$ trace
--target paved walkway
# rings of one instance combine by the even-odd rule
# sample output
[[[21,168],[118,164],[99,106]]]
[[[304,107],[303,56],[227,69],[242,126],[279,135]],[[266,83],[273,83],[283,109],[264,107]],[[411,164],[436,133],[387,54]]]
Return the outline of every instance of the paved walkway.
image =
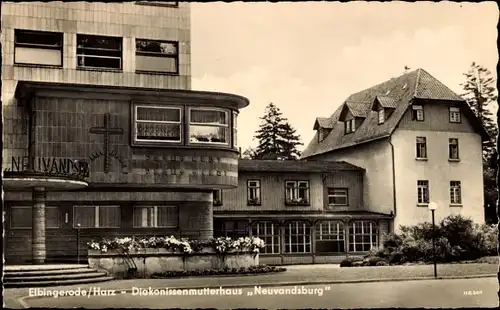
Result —
[[[280,285],[342,283],[382,281],[426,279],[433,278],[433,265],[397,266],[361,267],[341,268],[337,265],[308,265],[306,266],[285,266],[288,271],[280,273],[260,275],[238,276],[196,277],[169,279],[150,279],[118,280],[101,283],[42,288],[48,290],[74,290],[78,288],[89,290],[89,288],[98,287],[102,290],[130,290],[134,287],[145,288],[190,288],[250,286],[256,285],[271,286]],[[493,264],[450,264],[448,265],[438,265],[438,277],[444,278],[479,277],[491,276],[496,277],[499,265]],[[19,308],[20,304],[17,299],[29,295],[29,288],[13,288],[4,290],[5,306]]]

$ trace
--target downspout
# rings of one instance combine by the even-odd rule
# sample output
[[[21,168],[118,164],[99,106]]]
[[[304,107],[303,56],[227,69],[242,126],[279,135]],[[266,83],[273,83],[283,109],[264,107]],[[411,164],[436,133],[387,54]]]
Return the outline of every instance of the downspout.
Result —
[[[393,201],[393,217],[395,217],[397,213],[397,209],[396,190],[396,186],[395,163],[395,158],[394,145],[393,145],[391,140],[392,136],[389,136],[389,137],[388,141],[391,147],[391,151],[392,169],[392,175]]]

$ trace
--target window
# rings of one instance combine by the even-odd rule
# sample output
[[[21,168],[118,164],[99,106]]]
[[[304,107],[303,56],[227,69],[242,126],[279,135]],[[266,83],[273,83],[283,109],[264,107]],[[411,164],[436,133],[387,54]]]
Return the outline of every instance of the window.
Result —
[[[157,41],[141,39],[136,39],[136,71],[179,74],[179,61],[178,42],[164,41]]]
[[[263,222],[256,222],[252,223],[252,235],[261,239],[265,242],[265,248],[261,249],[260,252],[262,254],[280,254],[280,230],[278,224],[268,221]]]
[[[233,147],[237,147],[237,121],[238,113],[234,111],[232,112],[233,120],[232,118],[233,134]]]
[[[77,34],[77,67],[82,68],[87,68],[122,69],[122,38],[88,35],[83,35]]]
[[[285,248],[285,253],[311,253],[311,230],[310,226],[307,222],[297,221],[294,221],[286,223],[284,228]]]
[[[288,204],[301,205],[305,205],[309,204],[309,181],[285,181],[286,193],[286,203]]]
[[[11,212],[10,221],[12,229],[32,229],[32,206],[11,206]],[[56,228],[60,228],[60,222],[59,207],[46,206],[45,209],[45,214],[46,222],[45,224],[47,229]]]
[[[261,198],[260,181],[258,180],[248,180],[247,183],[247,204],[250,205],[260,205],[261,203]]]
[[[189,128],[190,134],[190,142],[202,144],[204,143],[221,144],[228,144],[229,140],[228,114],[227,111],[202,109],[193,109],[190,110],[190,124]]]
[[[121,228],[121,211],[120,206],[85,206],[74,206],[74,224],[75,229],[79,223],[81,228]]]
[[[178,208],[175,206],[134,206],[133,214],[134,212],[133,225],[134,227],[143,228],[153,228],[157,227],[166,228],[178,228]]]
[[[426,138],[424,137],[417,137],[416,140],[416,158],[419,159],[425,159],[427,158],[426,143]]]
[[[450,123],[459,123],[461,122],[461,118],[460,109],[457,107],[450,107],[449,110],[449,119]]]
[[[316,253],[341,253],[345,252],[344,228],[344,224],[339,221],[321,221],[316,224]]]
[[[424,113],[423,106],[419,105],[412,105],[412,120],[420,121],[424,121]]]
[[[221,206],[223,204],[222,201],[222,190],[220,189],[218,189],[213,191],[213,205],[216,206]]]
[[[460,159],[459,158],[459,150],[458,139],[454,138],[450,138],[449,141],[449,159],[456,160]]]
[[[420,180],[418,181],[417,182],[417,195],[418,195],[417,199],[417,203],[420,204],[428,204],[429,202],[429,182],[426,180]]]
[[[459,181],[450,181],[450,203],[453,204],[461,204],[461,182]]]
[[[356,129],[355,124],[355,119],[350,119],[352,120],[347,120],[345,123],[345,132],[346,134],[355,132]]]
[[[354,221],[349,224],[349,252],[365,252],[369,251],[373,248],[378,246],[378,237],[377,228],[375,224],[369,221]]]
[[[383,124],[385,120],[385,111],[384,109],[380,109],[378,112],[378,124]]]
[[[182,117],[180,108],[172,107],[150,106],[135,106],[135,141],[168,143],[181,142],[182,137],[181,134],[182,127],[181,126],[181,121]]]
[[[14,64],[23,64],[49,66],[56,66],[63,67],[63,33],[58,33],[37,31],[19,30],[16,29],[14,33],[15,38],[14,47],[15,48],[14,55]]]
[[[216,232],[214,233],[218,236],[223,236],[233,238],[248,237],[249,233],[249,225],[248,220],[214,220],[214,225]]]
[[[348,191],[347,189],[335,188],[328,188],[328,205],[331,206],[347,206],[348,204]]]

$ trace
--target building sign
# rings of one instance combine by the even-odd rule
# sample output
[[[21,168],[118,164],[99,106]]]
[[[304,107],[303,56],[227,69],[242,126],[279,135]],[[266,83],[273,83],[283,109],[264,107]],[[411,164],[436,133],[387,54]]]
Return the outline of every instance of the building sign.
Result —
[[[18,172],[38,172],[50,175],[66,176],[89,177],[89,166],[87,162],[79,160],[75,160],[67,158],[39,157],[20,156],[14,157],[11,158],[11,168],[4,169],[5,171]]]

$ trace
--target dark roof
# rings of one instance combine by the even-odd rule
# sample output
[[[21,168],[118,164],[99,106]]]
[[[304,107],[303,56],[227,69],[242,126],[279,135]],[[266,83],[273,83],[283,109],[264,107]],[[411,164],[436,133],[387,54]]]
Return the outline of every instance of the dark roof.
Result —
[[[368,103],[366,102],[361,102],[347,101],[345,104],[346,107],[351,113],[354,117],[358,117],[365,118],[368,114],[370,106],[366,104]]]
[[[317,117],[314,126],[314,128],[312,129],[316,130],[319,128],[323,128],[332,129],[334,125],[333,121],[329,118],[325,118]]]
[[[24,81],[18,81],[14,95],[16,98],[29,97],[38,90],[51,91],[65,91],[78,93],[83,92],[100,93],[126,95],[139,97],[146,96],[154,96],[160,98],[168,97],[173,99],[196,100],[201,100],[211,102],[215,101],[227,103],[232,106],[237,106],[239,110],[249,105],[249,100],[242,96],[233,94],[217,92],[188,90],[168,89],[137,87],[124,86],[102,85],[96,85],[72,83],[46,82]]]
[[[380,105],[384,108],[396,108],[398,102],[396,98],[392,97],[384,96],[376,96],[376,99]]]
[[[453,92],[423,69],[418,69],[387,81],[347,97],[346,104],[353,102],[357,105],[365,105],[368,111],[365,119],[354,133],[345,135],[343,123],[338,120],[345,105],[341,105],[329,118],[335,125],[330,134],[321,141],[317,140],[317,133],[303,152],[302,158],[305,158],[339,149],[353,146],[388,137],[393,133],[411,103],[412,99],[427,99],[453,101],[462,106],[465,114],[471,120],[483,137],[487,137],[486,131],[478,122],[465,100]],[[395,108],[392,114],[383,124],[378,124],[377,112],[370,110],[376,97],[382,105]]]
[[[342,170],[353,170],[364,171],[364,169],[343,161],[336,162],[328,161],[304,161],[282,160],[257,160],[239,159],[238,166],[238,170],[241,172],[326,172]]]

